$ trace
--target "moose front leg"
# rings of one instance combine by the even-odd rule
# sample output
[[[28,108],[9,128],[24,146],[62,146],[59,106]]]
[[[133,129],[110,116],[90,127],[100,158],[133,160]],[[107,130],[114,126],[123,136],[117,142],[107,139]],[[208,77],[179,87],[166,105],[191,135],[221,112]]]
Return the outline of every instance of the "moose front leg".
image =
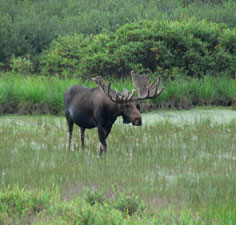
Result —
[[[107,146],[106,139],[109,134],[111,130],[111,127],[110,127],[106,129],[100,126],[98,128],[98,134],[100,142],[100,156],[104,151],[104,154],[107,150]]]
[[[83,150],[84,148],[84,138],[85,128],[80,127],[80,136],[81,146]]]

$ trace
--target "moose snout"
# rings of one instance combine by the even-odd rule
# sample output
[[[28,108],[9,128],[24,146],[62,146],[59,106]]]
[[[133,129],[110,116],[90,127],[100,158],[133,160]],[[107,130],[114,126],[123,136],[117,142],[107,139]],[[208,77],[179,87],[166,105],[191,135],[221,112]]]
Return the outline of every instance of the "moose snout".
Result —
[[[139,117],[137,117],[133,119],[132,124],[135,126],[141,126],[142,124],[142,119]]]

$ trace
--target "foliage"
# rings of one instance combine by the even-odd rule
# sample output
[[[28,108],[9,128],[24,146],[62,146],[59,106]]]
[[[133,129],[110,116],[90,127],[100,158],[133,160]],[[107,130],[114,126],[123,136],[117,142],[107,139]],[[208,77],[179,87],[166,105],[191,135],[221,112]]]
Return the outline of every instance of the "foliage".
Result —
[[[74,73],[74,74],[78,73],[79,69],[79,63],[84,54],[84,49],[83,49],[86,45],[86,41],[84,44],[84,40],[83,36],[73,34],[75,35],[60,37],[57,41],[53,41],[51,45],[52,51],[49,49],[44,52],[45,56],[42,60],[41,63],[43,65],[42,72],[48,74],[56,73],[66,75],[64,76],[69,76]]]
[[[115,201],[114,205],[114,209],[115,208],[122,212],[122,213],[130,215],[130,216],[136,213],[138,213],[140,216],[143,212],[144,214],[145,205],[143,201],[137,196],[134,194],[132,194],[128,195],[123,193],[119,193],[119,195]]]
[[[228,224],[234,222],[235,217],[233,207],[236,205],[223,205],[218,209],[213,207],[204,212],[201,212],[201,215],[206,217],[204,219],[197,215],[187,208],[177,209],[170,207],[166,209],[162,209],[155,213],[151,208],[139,215],[138,214],[132,215],[123,214],[114,208],[112,204],[107,204],[102,205],[96,204],[92,206],[81,198],[76,198],[69,201],[65,201],[61,199],[60,194],[56,191],[43,190],[39,191],[30,191],[26,189],[21,189],[16,185],[2,189],[0,192],[0,223],[5,224],[63,224],[89,224],[93,225],[100,224],[167,224],[207,224],[212,221],[215,224]],[[225,210],[228,210],[228,215],[226,216]],[[128,199],[129,195],[125,197]]]
[[[235,63],[236,59],[236,30],[229,30],[226,26],[203,21],[199,22],[193,19],[180,22],[171,22],[163,21],[159,22],[145,21],[138,23],[133,23],[122,26],[114,33],[106,32],[101,34],[84,37],[76,35],[60,37],[58,40],[53,42],[49,50],[45,51],[42,63],[42,70],[49,74],[58,73],[75,74],[83,78],[96,75],[109,76],[113,75],[119,78],[123,76],[127,76],[131,70],[138,72],[157,72],[162,74],[166,77],[171,76],[175,73],[180,73],[195,77],[203,77],[206,75],[225,75],[234,76],[236,69]]]
[[[102,191],[96,191],[98,190],[92,191],[88,189],[84,197],[85,201],[86,201],[90,204],[92,205],[97,204],[103,204],[105,200],[104,197],[104,192]]]
[[[32,72],[33,70],[33,65],[29,58],[29,56],[27,57],[17,57],[17,58],[13,56],[11,60],[10,66],[13,72],[18,73],[24,74],[28,74]]]
[[[123,215],[110,204],[100,205],[96,204],[92,206],[79,198],[69,201],[71,202],[62,201],[58,193],[46,190],[44,191],[38,191],[20,190],[18,186],[10,187],[10,186],[0,192],[0,222],[6,224],[17,223],[27,223],[40,224],[44,223],[57,224],[97,224],[149,224],[155,220],[148,215],[142,215],[142,218],[138,216],[128,217]]]
[[[12,220],[20,218],[21,219],[25,217],[26,216],[33,216],[41,211],[48,210],[51,204],[56,200],[57,194],[56,192],[46,191],[33,192],[28,190],[20,189],[19,186],[15,185],[12,187],[8,186],[8,187],[4,189],[4,192],[0,191],[0,223],[6,221],[10,219],[9,223]]]
[[[146,19],[157,21],[167,20],[171,21],[187,19],[194,17],[200,20],[204,20],[220,23],[225,23],[230,27],[234,28],[236,20],[235,11],[236,3],[231,0],[222,1],[220,0],[215,1],[211,0],[192,1],[186,0],[150,0],[146,1],[134,0],[122,0],[118,1],[114,0],[97,1],[85,0],[72,0],[68,1],[52,0],[44,0],[36,1],[30,0],[16,1],[1,0],[0,13],[1,17],[0,24],[0,63],[4,64],[3,69],[10,69],[9,64],[13,56],[24,58],[29,56],[33,64],[33,70],[37,72],[40,61],[41,52],[49,47],[50,43],[59,36],[71,35],[75,33],[81,35],[99,34],[105,30],[114,32],[121,26],[125,24]]]

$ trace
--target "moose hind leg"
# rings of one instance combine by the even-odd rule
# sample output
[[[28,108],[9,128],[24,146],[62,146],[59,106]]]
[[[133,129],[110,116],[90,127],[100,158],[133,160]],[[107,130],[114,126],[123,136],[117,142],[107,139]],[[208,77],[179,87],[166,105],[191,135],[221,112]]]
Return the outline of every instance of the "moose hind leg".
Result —
[[[68,150],[70,150],[71,146],[71,142],[73,130],[74,123],[70,116],[68,112],[66,112],[66,116],[68,127],[69,136],[68,139]]]
[[[84,138],[85,128],[80,127],[80,136],[81,146],[83,150],[84,148]]]

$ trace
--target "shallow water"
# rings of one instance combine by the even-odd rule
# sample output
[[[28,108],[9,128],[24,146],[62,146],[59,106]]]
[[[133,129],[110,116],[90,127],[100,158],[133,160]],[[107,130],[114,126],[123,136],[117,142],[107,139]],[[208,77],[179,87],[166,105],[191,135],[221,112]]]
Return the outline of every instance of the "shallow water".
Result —
[[[229,123],[236,119],[236,111],[228,108],[196,108],[189,110],[159,110],[152,112],[142,113],[142,117],[143,125],[148,125],[160,122],[168,122],[177,124],[181,125],[182,124],[189,124],[201,121],[202,120],[208,120],[213,123]],[[25,125],[25,119],[27,119],[27,125],[36,125],[41,122],[34,118],[43,118],[42,122],[48,121],[49,123],[53,119],[55,122],[55,118],[59,122],[66,122],[65,117],[60,117],[48,115],[38,116],[27,116],[9,115],[0,116],[0,125],[7,124],[12,123],[10,124],[21,125],[19,126]],[[122,118],[118,118],[118,123],[122,123]]]
[[[195,108],[197,109],[185,110],[162,110],[148,113],[144,113],[142,114],[143,122],[144,126],[146,124],[148,125],[162,121],[167,121],[172,123],[183,124],[189,124],[197,122],[203,120],[209,120],[213,123],[228,123],[236,119],[236,111],[231,109],[223,108],[209,108],[211,109],[203,108]]]
[[[98,139],[96,130],[88,131],[85,141],[86,145],[86,151],[76,151],[80,149],[80,142],[78,136],[78,127],[72,140],[72,148],[73,154],[67,154],[67,126],[65,117],[61,117],[48,115],[30,116],[6,115],[0,117],[0,133],[8,147],[4,146],[6,153],[4,167],[0,168],[0,184],[4,185],[13,181],[12,174],[19,174],[20,178],[13,178],[25,182],[25,176],[30,182],[33,178],[36,186],[40,182],[47,184],[48,178],[52,184],[54,178],[59,185],[67,179],[76,180],[85,180],[94,183],[94,178],[99,183],[103,178],[105,174],[109,174],[106,168],[116,167],[110,174],[120,181],[129,183],[129,179],[123,178],[123,174],[127,173],[130,179],[136,180],[139,176],[140,185],[147,184],[143,189],[148,190],[155,190],[157,186],[161,189],[162,187],[167,188],[178,187],[181,180],[198,183],[200,179],[206,179],[217,176],[234,176],[236,163],[235,147],[236,139],[234,135],[235,131],[234,126],[229,125],[230,131],[223,129],[216,130],[216,139],[211,128],[214,123],[226,124],[236,119],[236,111],[226,108],[196,108],[196,109],[181,111],[175,110],[160,110],[153,112],[142,114],[144,127],[123,126],[121,117],[117,122],[119,126],[114,126],[113,130],[108,141],[109,154],[107,156],[112,162],[108,160],[97,160],[98,156]],[[155,127],[162,128],[170,123],[174,125],[169,127],[180,127],[186,124],[203,123],[207,124],[201,131],[195,130],[191,133],[184,132],[185,129],[177,129],[169,133],[164,129],[164,134],[155,132]],[[22,160],[32,169],[25,171],[24,165],[19,161]],[[200,133],[206,128],[210,133],[209,137]],[[124,137],[125,142],[129,139],[130,143],[124,144],[118,142]],[[137,173],[135,168],[140,168],[140,164],[144,168]],[[159,122],[158,126],[147,127],[148,126]],[[191,126],[186,126],[187,131],[191,131]],[[66,162],[70,162],[72,167],[68,166]],[[60,173],[64,175],[56,178]],[[129,133],[129,138],[127,138],[127,130]],[[148,144],[152,140],[153,145]],[[19,166],[16,170],[15,165]],[[208,121],[210,121],[210,130]],[[126,129],[120,129],[121,126]],[[135,134],[133,128],[137,131]],[[114,182],[110,180],[105,182]],[[179,130],[179,133],[174,131]],[[63,169],[60,169],[61,164]]]

